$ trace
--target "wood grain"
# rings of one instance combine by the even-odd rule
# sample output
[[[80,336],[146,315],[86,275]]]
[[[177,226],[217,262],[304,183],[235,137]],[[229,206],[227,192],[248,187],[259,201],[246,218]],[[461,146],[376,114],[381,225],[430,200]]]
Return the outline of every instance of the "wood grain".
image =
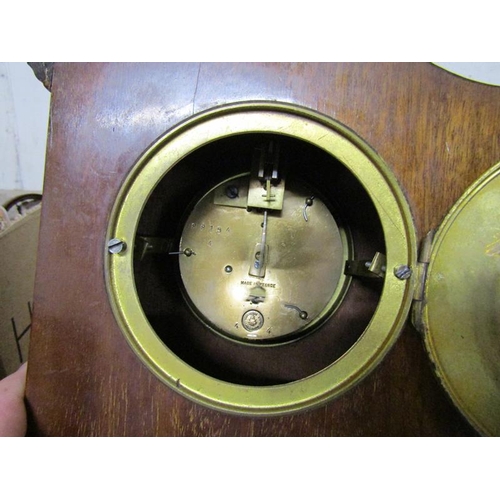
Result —
[[[500,88],[469,82],[430,64],[316,64],[310,63],[262,64],[56,64],[54,68],[50,123],[27,390],[31,435],[60,436],[160,436],[383,436],[476,435],[438,385],[418,334],[409,324],[380,367],[346,395],[320,408],[286,417],[260,418],[237,417],[206,409],[172,392],[146,370],[131,351],[118,328],[110,308],[104,281],[105,236],[110,210],[124,178],[141,152],[168,128],[198,112],[226,103],[258,99],[285,101],[302,105],[333,117],[353,129],[379,152],[392,168],[409,201],[420,237],[436,226],[470,183],[500,159],[498,127],[500,115]]]

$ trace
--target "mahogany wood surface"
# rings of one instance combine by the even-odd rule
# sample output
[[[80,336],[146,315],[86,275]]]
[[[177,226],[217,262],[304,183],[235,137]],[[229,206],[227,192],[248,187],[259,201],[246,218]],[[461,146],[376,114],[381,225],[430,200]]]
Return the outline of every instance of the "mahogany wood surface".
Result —
[[[465,189],[482,173],[500,160],[500,88],[468,81],[427,63],[386,63],[158,64],[61,64],[54,65],[50,122],[27,389],[31,435],[56,436],[451,436],[477,435],[450,401],[436,379],[418,334],[409,323],[382,364],[350,392],[318,409],[283,417],[254,418],[234,416],[204,408],[179,396],[151,375],[130,349],[118,327],[110,307],[104,280],[105,237],[110,211],[123,180],[140,154],[167,129],[193,114],[221,104],[251,100],[275,100],[303,105],[335,118],[357,132],[385,159],[395,174],[411,206],[419,236],[436,227]]]

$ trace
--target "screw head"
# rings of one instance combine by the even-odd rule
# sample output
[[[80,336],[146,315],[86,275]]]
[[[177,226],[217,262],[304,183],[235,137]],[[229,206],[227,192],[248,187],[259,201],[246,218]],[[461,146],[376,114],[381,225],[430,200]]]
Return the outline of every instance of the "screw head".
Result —
[[[225,193],[228,198],[233,199],[237,198],[239,194],[239,191],[238,186],[234,185],[230,185],[226,187]]]
[[[122,240],[118,238],[114,238],[110,240],[109,240],[107,245],[108,251],[111,254],[118,254],[126,250],[126,243]]]
[[[406,265],[401,265],[399,266],[398,266],[394,269],[394,273],[397,278],[401,280],[406,280],[410,278],[412,274],[412,271],[410,267]]]

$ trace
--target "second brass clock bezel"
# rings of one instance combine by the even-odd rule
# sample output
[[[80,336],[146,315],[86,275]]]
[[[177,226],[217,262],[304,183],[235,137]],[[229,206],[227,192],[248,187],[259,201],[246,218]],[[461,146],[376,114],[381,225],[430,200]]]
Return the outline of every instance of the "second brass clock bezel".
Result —
[[[241,414],[256,415],[284,414],[316,406],[346,391],[370,372],[383,358],[395,341],[408,315],[414,288],[414,274],[408,279],[399,279],[393,271],[403,265],[416,268],[416,234],[410,211],[403,193],[389,168],[370,146],[349,129],[337,121],[309,109],[287,103],[267,102],[244,102],[212,109],[194,116],[173,128],[155,142],[134,165],[120,191],[112,211],[106,241],[116,239],[124,243],[121,251],[108,254],[105,271],[111,306],[122,331],[137,356],[164,383],[187,398],[215,409]],[[149,196],[163,177],[177,164],[192,152],[212,142],[235,135],[251,133],[280,134],[310,143],[334,157],[354,175],[372,200],[382,225],[386,247],[387,271],[379,304],[369,324],[357,342],[340,358],[319,372],[291,383],[267,386],[240,385],[216,379],[194,368],[175,355],[160,339],[151,326],[141,306],[134,280],[133,247],[140,218]]]

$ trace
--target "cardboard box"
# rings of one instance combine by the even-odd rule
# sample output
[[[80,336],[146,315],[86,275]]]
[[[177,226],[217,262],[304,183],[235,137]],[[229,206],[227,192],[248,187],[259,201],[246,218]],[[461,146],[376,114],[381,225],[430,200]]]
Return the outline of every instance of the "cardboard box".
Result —
[[[0,346],[0,379],[13,372],[24,362],[27,361],[32,312],[33,308],[33,293],[41,207],[38,194],[15,191],[0,191]],[[34,201],[30,201],[30,195],[33,195]]]

